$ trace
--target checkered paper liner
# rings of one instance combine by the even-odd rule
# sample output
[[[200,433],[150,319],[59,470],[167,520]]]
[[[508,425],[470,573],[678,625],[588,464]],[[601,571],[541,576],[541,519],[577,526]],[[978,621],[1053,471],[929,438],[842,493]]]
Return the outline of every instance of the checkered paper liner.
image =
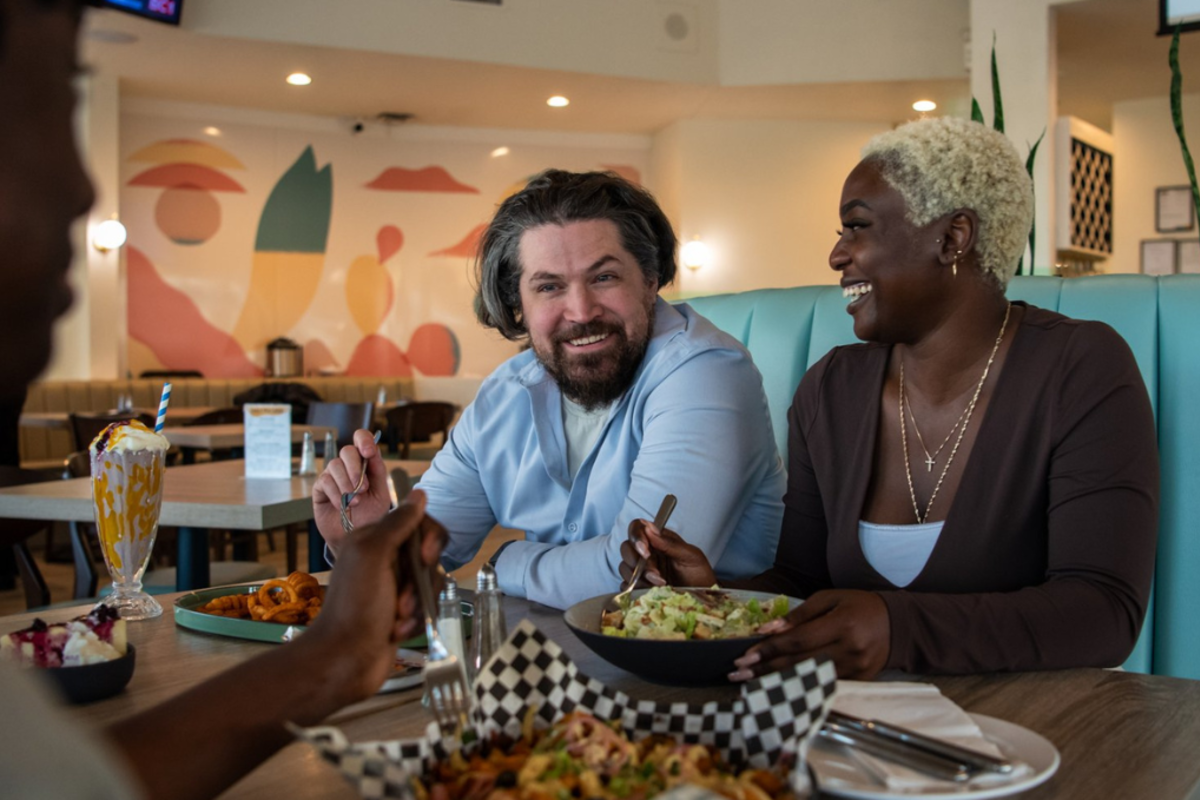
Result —
[[[785,670],[747,682],[738,700],[697,704],[637,701],[581,673],[560,647],[527,620],[523,620],[484,667],[475,680],[476,707],[472,722],[480,742],[498,731],[517,738],[527,707],[534,706],[542,723],[548,725],[570,711],[582,710],[604,720],[620,720],[621,727],[635,741],[651,734],[669,734],[685,742],[713,745],[731,765],[765,768],[785,759],[794,763],[789,777],[796,797],[807,797],[810,788],[805,761],[809,742],[828,712],[837,682],[831,661],[808,659]],[[426,774],[434,764],[448,757],[458,740],[441,739],[436,723],[430,723],[424,739],[351,744],[338,728],[295,729],[298,736],[314,746],[326,760],[338,767],[364,798],[415,798],[407,776]],[[686,785],[659,796],[667,800],[696,800],[711,793]]]

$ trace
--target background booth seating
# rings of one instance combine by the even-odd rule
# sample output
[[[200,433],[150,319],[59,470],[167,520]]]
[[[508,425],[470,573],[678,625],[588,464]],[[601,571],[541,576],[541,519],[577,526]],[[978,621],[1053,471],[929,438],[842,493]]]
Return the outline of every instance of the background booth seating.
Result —
[[[1130,670],[1200,679],[1200,528],[1200,417],[1196,402],[1200,395],[1200,275],[1109,275],[1067,280],[1049,277],[1017,277],[1009,284],[1008,297],[1077,318],[1106,321],[1128,341],[1147,385],[1157,424],[1162,479],[1159,536],[1155,583],[1146,622],[1135,651],[1124,666]],[[834,346],[856,341],[839,286],[809,286],[696,298],[688,301],[695,309],[745,344],[763,375],[775,435],[782,454],[786,454],[786,413],[802,374]]]

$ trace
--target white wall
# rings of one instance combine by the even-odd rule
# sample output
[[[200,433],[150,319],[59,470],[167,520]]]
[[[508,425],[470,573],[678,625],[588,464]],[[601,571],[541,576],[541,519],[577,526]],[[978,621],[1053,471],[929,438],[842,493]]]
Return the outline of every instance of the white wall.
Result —
[[[1114,158],[1113,256],[1104,265],[1105,272],[1140,272],[1140,241],[1147,239],[1175,238],[1195,240],[1200,233],[1194,230],[1188,234],[1160,234],[1155,231],[1155,191],[1158,187],[1187,185],[1188,181],[1178,140],[1172,125],[1169,101],[1167,96],[1116,103],[1113,110]],[[1183,96],[1185,131],[1189,133],[1189,146],[1195,158],[1200,157],[1200,93]]]
[[[182,18],[186,28],[205,34],[333,47],[619,76],[686,82],[717,82],[716,0],[505,0],[502,6],[447,0],[205,0],[187,4]],[[675,14],[686,23],[687,35],[679,41],[667,34],[666,21]]]
[[[719,38],[721,83],[727,85],[751,85],[795,83],[964,78],[967,73],[963,52],[969,23],[967,3],[960,0],[747,0],[720,0]]]
[[[860,149],[870,137],[885,130],[888,126],[867,123],[687,121],[674,124],[655,137],[652,171],[655,187],[669,186],[670,203],[664,204],[683,242],[697,235],[711,247],[714,263],[694,272],[682,268],[677,288],[682,296],[731,292],[759,288],[836,283],[837,277],[826,261],[839,224],[837,209],[843,180],[858,161]]]

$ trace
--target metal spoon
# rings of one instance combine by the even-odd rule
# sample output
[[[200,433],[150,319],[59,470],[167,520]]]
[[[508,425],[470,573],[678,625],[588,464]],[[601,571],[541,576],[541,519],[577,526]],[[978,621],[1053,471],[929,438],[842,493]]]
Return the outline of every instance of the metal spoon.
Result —
[[[627,608],[631,601],[631,593],[638,583],[646,565],[646,557],[639,557],[630,578],[628,586],[607,601],[602,609],[602,615]],[[677,499],[673,494],[666,494],[654,519],[654,526],[660,531],[664,529],[676,505]]]

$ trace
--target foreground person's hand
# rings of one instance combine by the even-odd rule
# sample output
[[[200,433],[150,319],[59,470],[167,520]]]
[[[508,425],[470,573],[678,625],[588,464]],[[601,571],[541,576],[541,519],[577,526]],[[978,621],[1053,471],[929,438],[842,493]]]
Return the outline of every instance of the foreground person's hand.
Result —
[[[740,681],[777,671],[809,657],[825,654],[833,660],[839,678],[868,680],[882,670],[890,652],[890,623],[886,603],[874,592],[851,590],[824,590],[816,593],[785,617],[765,624],[760,630],[771,635],[734,662],[739,669],[730,675],[731,680]]]
[[[351,502],[349,510],[355,528],[378,521],[389,510],[391,501],[387,485],[387,472],[378,446],[369,431],[359,430],[354,433],[354,444],[342,448],[337,459],[332,460],[313,486],[314,518],[319,531],[333,553],[338,556],[346,536],[341,521],[341,496],[353,491],[365,469],[368,473],[361,489]]]
[[[385,516],[379,523],[358,529],[344,543],[331,578],[321,613],[308,631],[296,640],[294,647],[307,649],[311,647],[335,654],[350,696],[347,702],[363,699],[376,691],[393,666],[396,644],[415,635],[418,627],[419,605],[408,567],[397,576],[394,566],[398,553],[402,564],[408,565],[410,549],[407,543],[411,536],[420,536],[423,565],[431,569],[437,564],[446,536],[445,529],[425,513],[426,496],[417,489],[393,512]]]
[[[659,530],[649,520],[637,519],[630,524],[629,537],[621,546],[622,562],[620,569],[623,585],[628,583],[640,555],[648,560],[638,587],[667,585],[676,586],[708,587],[716,583],[716,576],[704,553],[698,548],[688,543],[670,529]]]

